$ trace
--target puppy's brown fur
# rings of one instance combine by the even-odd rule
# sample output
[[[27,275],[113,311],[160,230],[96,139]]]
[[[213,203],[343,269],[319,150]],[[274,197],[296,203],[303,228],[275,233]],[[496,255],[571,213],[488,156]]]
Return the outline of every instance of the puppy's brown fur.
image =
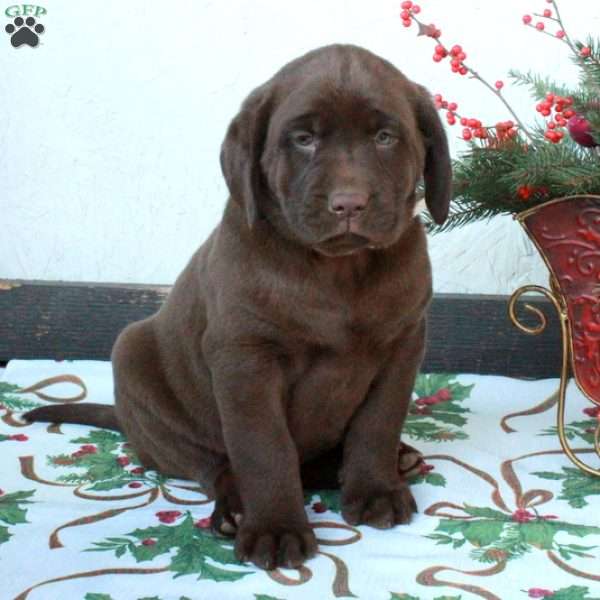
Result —
[[[430,267],[422,224],[413,215],[417,182],[424,175],[427,205],[437,223],[446,219],[451,175],[447,143],[441,123],[426,91],[408,80],[389,63],[358,47],[335,45],[316,50],[290,63],[250,95],[230,126],[222,148],[221,165],[231,194],[221,223],[190,260],[158,314],[125,328],[113,349],[116,407],[48,407],[29,412],[28,419],[84,422],[122,428],[144,464],[171,475],[198,480],[217,500],[213,521],[233,523],[232,512],[243,513],[234,542],[237,556],[265,568],[299,565],[317,549],[303,506],[302,475],[340,467],[343,516],[351,524],[363,523],[382,528],[408,522],[416,505],[398,469],[399,437],[424,349],[425,311],[431,295]]]

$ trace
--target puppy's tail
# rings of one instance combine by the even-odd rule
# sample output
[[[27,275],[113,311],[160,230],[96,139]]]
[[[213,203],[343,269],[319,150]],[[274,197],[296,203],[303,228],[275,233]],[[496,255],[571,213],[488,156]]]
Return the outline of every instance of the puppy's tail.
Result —
[[[34,409],[21,416],[27,421],[34,422],[71,423],[89,425],[118,431],[122,431],[117,419],[114,406],[94,403],[85,403],[76,405],[70,404],[49,405]]]

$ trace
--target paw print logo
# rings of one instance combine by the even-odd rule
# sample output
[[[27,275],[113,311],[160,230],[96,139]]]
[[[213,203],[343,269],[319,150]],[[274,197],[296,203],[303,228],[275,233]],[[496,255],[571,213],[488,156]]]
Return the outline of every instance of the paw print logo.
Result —
[[[39,38],[38,34],[42,34],[45,30],[44,26],[38,22],[36,25],[36,20],[30,16],[25,20],[21,17],[16,17],[13,22],[15,24],[7,24],[5,28],[6,33],[12,36],[10,38],[11,43],[15,48],[25,44],[35,48],[39,42]]]

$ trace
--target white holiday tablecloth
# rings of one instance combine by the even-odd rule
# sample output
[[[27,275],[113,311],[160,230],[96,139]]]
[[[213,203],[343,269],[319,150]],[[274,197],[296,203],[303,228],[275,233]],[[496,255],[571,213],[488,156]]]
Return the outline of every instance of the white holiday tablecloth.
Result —
[[[420,510],[411,524],[386,531],[349,526],[341,519],[337,492],[307,493],[305,507],[320,542],[319,554],[299,570],[279,569],[268,573],[235,561],[230,541],[214,538],[206,527],[212,506],[192,482],[170,480],[153,471],[144,471],[121,434],[77,425],[23,424],[18,413],[47,402],[45,396],[112,403],[111,365],[106,362],[11,361],[2,376],[0,397],[0,598],[41,600],[243,600],[320,600],[349,597],[372,600],[515,599],[551,597],[555,600],[600,600],[600,479],[581,474],[561,453],[554,429],[555,380],[523,381],[491,376],[457,375],[422,375],[418,380],[404,438],[427,457],[412,487]],[[571,386],[569,396],[569,435],[573,446],[592,462],[591,446],[596,417],[593,407]]]

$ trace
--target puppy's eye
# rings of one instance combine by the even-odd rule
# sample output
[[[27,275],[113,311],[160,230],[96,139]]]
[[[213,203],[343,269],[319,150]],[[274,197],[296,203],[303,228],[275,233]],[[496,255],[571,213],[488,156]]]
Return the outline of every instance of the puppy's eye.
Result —
[[[380,146],[389,146],[393,144],[397,139],[395,135],[391,132],[387,130],[380,130],[376,135],[374,139],[376,144]]]
[[[300,147],[305,149],[309,149],[316,144],[316,139],[314,135],[310,132],[300,131],[292,134],[292,139],[295,144]]]

